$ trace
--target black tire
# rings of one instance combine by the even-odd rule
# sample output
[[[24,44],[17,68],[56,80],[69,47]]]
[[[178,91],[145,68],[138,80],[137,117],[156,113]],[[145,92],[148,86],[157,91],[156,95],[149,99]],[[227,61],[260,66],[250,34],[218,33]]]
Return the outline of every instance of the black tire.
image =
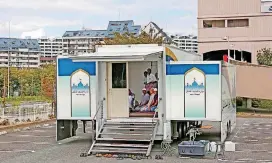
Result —
[[[183,122],[183,138],[187,137],[186,136],[187,130],[188,132],[188,127],[186,122]]]
[[[228,137],[231,133],[231,121],[229,121],[228,126]]]
[[[229,136],[229,121],[227,124],[227,129],[226,138],[230,137]]]
[[[183,135],[182,128],[182,122],[178,122],[177,125],[178,139],[179,142],[182,138],[182,133]]]

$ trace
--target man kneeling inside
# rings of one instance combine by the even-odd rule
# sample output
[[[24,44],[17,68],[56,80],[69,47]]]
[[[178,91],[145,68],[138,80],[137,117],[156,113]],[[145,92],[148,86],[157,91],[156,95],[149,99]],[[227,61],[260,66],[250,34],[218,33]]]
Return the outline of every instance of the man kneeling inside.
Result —
[[[157,107],[158,103],[158,99],[157,90],[156,88],[151,88],[150,91],[150,98],[148,102],[145,106],[142,107],[140,111],[150,112],[154,112]]]
[[[140,104],[136,107],[134,107],[136,108],[132,110],[134,111],[140,111],[142,107],[143,107],[149,102],[150,96],[147,92],[146,88],[143,88],[142,91],[142,98]]]

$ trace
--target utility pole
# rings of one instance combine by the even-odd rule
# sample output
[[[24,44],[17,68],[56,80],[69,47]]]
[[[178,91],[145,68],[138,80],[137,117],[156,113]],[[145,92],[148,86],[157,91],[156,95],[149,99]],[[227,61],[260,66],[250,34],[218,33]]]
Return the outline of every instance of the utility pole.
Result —
[[[5,107],[5,103],[6,93],[6,83],[5,74],[4,77],[4,82],[3,86],[4,84],[3,88],[4,86],[3,91],[3,109]]]
[[[9,22],[9,34],[8,49],[8,99],[10,96],[10,20]]]

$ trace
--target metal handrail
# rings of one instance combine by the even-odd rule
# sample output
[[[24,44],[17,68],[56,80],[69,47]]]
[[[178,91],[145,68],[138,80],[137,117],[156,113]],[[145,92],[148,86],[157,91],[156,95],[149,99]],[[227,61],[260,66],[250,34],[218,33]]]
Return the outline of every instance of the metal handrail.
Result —
[[[104,99],[100,101],[100,104],[97,110],[96,111],[96,112],[93,118],[92,119],[92,130],[94,130],[94,121],[97,115],[101,108],[103,108],[103,103],[105,99],[104,97]],[[102,120],[102,117],[101,118]]]
[[[152,118],[152,123],[153,123],[156,116],[156,113],[158,113],[158,107],[161,101],[161,99],[159,99],[157,106],[157,108],[156,108]]]

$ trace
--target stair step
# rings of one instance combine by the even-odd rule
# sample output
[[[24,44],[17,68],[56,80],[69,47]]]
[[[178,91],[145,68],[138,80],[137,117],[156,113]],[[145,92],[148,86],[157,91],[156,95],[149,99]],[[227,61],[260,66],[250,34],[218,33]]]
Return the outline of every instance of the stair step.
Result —
[[[112,151],[110,150],[119,151],[125,151],[123,150],[128,151],[141,151],[146,152],[147,150],[148,149],[140,148],[125,148],[115,147],[117,148],[111,147],[95,147],[94,150],[105,150]]]
[[[151,127],[150,128],[148,127],[149,128],[145,127],[123,127],[113,126],[115,127],[111,126],[104,126],[104,129],[119,130],[144,130],[149,131],[154,129]]]
[[[135,151],[121,150],[92,150],[93,153],[106,153],[121,154],[146,154],[146,151]]]
[[[101,143],[97,143],[93,146],[106,147],[123,147],[138,148],[147,148],[150,146],[143,144],[117,144],[111,143],[113,144]]]
[[[108,126],[139,126],[143,127],[141,126],[145,127],[143,126],[148,127],[154,127],[155,124],[119,124],[115,123],[117,124],[108,123],[110,124],[106,123],[103,125]]]
[[[126,128],[155,128],[152,126],[142,126],[136,125],[138,126],[134,125],[123,125],[125,126],[119,125],[106,125],[105,123],[104,127],[106,128],[111,127]]]
[[[143,133],[132,133],[126,132],[124,133],[100,133],[100,135],[120,135],[135,136],[152,136],[152,133],[145,133],[147,134]]]
[[[151,140],[149,139],[142,139],[128,138],[123,138],[120,137],[116,138],[98,138],[95,140],[100,141],[129,141],[133,142],[134,141],[139,141],[148,142]]]
[[[114,125],[120,124],[123,125],[132,125],[130,124],[135,125],[140,125],[138,124],[143,125],[153,125],[157,122],[153,121],[155,122],[112,122],[106,121],[105,124]]]

